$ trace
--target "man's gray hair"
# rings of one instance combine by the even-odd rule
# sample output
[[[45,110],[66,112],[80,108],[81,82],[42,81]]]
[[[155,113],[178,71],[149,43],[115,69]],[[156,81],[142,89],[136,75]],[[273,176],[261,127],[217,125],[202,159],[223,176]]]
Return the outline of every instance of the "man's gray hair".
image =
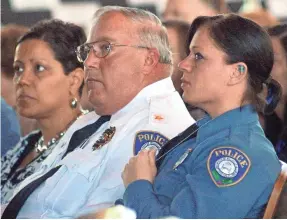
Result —
[[[158,17],[152,13],[141,9],[127,7],[113,6],[105,6],[98,9],[94,16],[94,18],[96,21],[105,14],[111,12],[117,12],[122,14],[133,22],[138,23],[142,25],[139,29],[139,37],[142,45],[140,46],[145,46],[151,48],[156,48],[158,51],[160,56],[159,61],[160,63],[173,64],[172,58],[172,54],[171,52],[166,29],[162,24],[162,23]],[[149,21],[153,27],[146,25]]]

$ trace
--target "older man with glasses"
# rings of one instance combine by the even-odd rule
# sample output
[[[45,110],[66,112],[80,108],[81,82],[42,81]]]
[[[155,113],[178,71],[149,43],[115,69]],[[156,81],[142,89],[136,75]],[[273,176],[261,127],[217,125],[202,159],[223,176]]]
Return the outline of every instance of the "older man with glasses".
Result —
[[[169,76],[172,71],[172,58],[166,32],[159,19],[151,13],[138,9],[108,6],[100,9],[96,12],[93,25],[88,38],[88,42],[74,49],[79,60],[84,63],[89,101],[93,104],[95,111],[84,116],[88,121],[92,118],[99,118],[96,122],[85,127],[75,132],[67,148],[63,147],[56,153],[48,158],[42,169],[22,184],[5,210],[2,218],[75,218],[95,212],[113,205],[115,201],[123,195],[124,187],[121,177],[121,173],[129,159],[141,150],[153,148],[159,150],[171,139],[191,125],[194,121],[190,116],[181,98],[175,89]]]

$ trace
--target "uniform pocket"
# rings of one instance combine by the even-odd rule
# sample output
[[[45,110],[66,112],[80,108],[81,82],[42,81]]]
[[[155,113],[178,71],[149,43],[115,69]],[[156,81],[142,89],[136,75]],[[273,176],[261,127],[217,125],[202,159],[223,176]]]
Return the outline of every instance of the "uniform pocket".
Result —
[[[95,180],[97,177],[101,166],[102,160],[100,155],[95,155],[94,152],[87,152],[82,149],[78,149],[72,153],[67,155],[60,163],[62,166],[59,170],[53,177],[48,179],[45,184],[46,185],[43,189],[42,196],[46,196],[45,203],[45,209],[59,214],[65,216],[69,216],[73,217],[86,203],[89,196],[89,192],[96,182]]]
[[[92,181],[96,178],[97,174],[97,169],[98,171],[101,166],[105,153],[104,151],[89,151],[86,149],[77,148],[74,152],[67,155],[60,163],[62,165],[66,167],[67,167],[68,171],[72,173],[76,173],[85,177],[88,181]]]

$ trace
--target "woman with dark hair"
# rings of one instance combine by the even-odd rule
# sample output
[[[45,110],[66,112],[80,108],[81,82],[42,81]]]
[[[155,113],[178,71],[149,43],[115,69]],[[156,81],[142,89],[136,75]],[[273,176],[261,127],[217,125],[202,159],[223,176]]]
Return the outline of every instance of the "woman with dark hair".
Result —
[[[155,158],[155,151],[141,151],[137,156],[132,158],[126,166],[122,176],[126,189],[123,198],[124,205],[135,210],[138,218],[159,218],[167,216],[174,216],[182,218],[256,218],[261,217],[272,190],[281,166],[272,145],[265,136],[259,122],[257,112],[270,112],[275,108],[281,93],[280,85],[270,77],[274,59],[271,40],[266,32],[257,24],[249,20],[233,14],[208,17],[201,16],[194,20],[189,31],[188,45],[187,49],[189,54],[179,65],[183,72],[182,84],[184,100],[188,103],[203,109],[207,112],[206,118],[198,121],[196,126],[192,126],[166,144]],[[267,106],[261,95],[264,85],[272,89],[269,94]]]
[[[282,88],[282,96],[274,112],[271,114],[264,117],[264,128],[266,136],[272,143],[275,147],[275,149],[280,159],[287,162],[287,158],[286,149],[284,149],[287,144],[286,139],[286,126],[287,121],[286,114],[287,109],[286,105],[287,101],[287,24],[280,24],[275,26],[274,26],[267,29],[272,41],[274,53],[274,64],[271,73],[272,77],[278,81]],[[285,142],[283,138],[281,138],[285,136]]]
[[[12,195],[15,188],[25,179],[37,171],[42,163],[51,153],[63,147],[69,140],[74,131],[80,127],[80,120],[76,122],[77,118],[83,114],[83,111],[78,103],[81,96],[84,80],[83,64],[78,61],[75,52],[76,47],[80,45],[86,41],[86,37],[82,28],[71,23],[66,23],[59,20],[40,21],[18,40],[14,60],[14,81],[16,93],[16,106],[18,113],[22,116],[37,120],[40,129],[29,134],[25,137],[1,159],[1,203],[4,204],[8,202]]]

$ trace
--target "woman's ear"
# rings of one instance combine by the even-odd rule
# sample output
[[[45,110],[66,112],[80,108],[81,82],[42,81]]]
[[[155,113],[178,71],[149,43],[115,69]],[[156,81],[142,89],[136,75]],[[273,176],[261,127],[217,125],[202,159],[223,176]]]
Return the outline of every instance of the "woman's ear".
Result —
[[[72,95],[73,96],[78,96],[79,89],[82,84],[84,80],[84,70],[81,68],[76,68],[76,69],[72,71],[69,75],[70,81],[70,92]]]
[[[246,78],[248,73],[248,69],[246,64],[242,62],[240,62],[232,65],[232,69],[230,77],[228,83],[228,85],[233,85],[237,84],[241,82]]]

